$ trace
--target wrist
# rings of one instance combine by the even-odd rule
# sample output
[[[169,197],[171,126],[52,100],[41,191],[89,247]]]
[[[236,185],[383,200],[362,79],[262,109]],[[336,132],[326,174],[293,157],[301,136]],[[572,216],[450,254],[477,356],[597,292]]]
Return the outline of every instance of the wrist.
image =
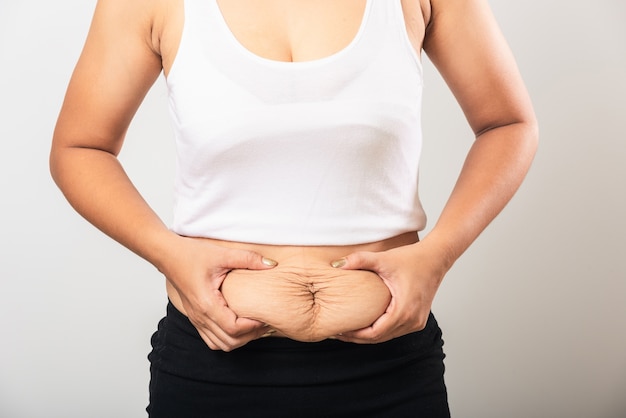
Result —
[[[453,240],[446,235],[437,233],[432,231],[415,245],[419,245],[422,251],[427,251],[429,259],[436,263],[438,269],[441,275],[444,275],[454,264],[460,255],[456,250]]]
[[[169,260],[173,257],[176,257],[175,253],[181,246],[181,240],[184,238],[165,227],[154,232],[144,241],[149,243],[145,254],[140,255],[157,268],[161,273],[165,274],[166,266],[170,264]]]

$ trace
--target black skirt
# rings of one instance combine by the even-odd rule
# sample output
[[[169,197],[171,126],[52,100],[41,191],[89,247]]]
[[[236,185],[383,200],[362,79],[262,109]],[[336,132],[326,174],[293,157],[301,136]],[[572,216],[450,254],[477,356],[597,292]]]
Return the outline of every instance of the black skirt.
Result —
[[[443,342],[440,329],[433,315],[430,315],[425,329],[384,343],[368,345],[347,343],[336,340],[307,343],[272,337],[258,339],[228,353],[208,348],[190,321],[170,303],[167,308],[167,316],[159,322],[158,329],[152,338],[152,350],[148,357],[151,363],[150,402],[147,410],[151,418],[264,417],[421,417],[430,418],[449,417],[446,388],[444,383]]]

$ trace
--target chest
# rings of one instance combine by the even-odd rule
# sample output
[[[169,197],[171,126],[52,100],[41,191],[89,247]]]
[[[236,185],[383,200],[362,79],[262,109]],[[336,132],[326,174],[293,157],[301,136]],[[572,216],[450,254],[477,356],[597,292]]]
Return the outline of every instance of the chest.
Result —
[[[216,1],[225,23],[239,43],[254,55],[271,60],[283,62],[296,62],[316,60],[332,55],[345,48],[353,41],[362,25],[367,6],[367,0],[221,0]],[[159,45],[165,74],[168,74],[178,52],[185,22],[185,0],[169,0],[166,6],[156,14],[161,15],[155,26],[158,33]],[[401,0],[407,34],[411,43],[418,53],[421,49],[430,12],[430,0]]]
[[[245,48],[259,56],[276,61],[295,62],[319,59],[332,54],[346,47],[356,35],[362,22],[366,7],[366,0],[272,0],[261,2],[254,0],[219,0],[218,4],[225,21],[233,34]]]

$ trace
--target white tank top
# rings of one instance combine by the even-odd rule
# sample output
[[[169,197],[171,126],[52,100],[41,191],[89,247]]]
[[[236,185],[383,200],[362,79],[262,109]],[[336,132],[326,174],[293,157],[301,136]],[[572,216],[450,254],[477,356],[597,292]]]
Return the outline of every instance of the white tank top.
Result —
[[[421,129],[420,116],[423,79],[420,61],[408,38],[400,0],[368,0],[361,26],[354,40],[342,50],[325,58],[295,63],[269,60],[256,55],[243,47],[230,31],[215,0],[185,0],[185,24],[177,56],[167,79],[170,106],[177,146],[177,172],[172,230],[182,235],[252,243],[288,245],[345,245],[377,241],[406,232],[424,229],[426,218],[418,198],[418,166],[421,148]]]

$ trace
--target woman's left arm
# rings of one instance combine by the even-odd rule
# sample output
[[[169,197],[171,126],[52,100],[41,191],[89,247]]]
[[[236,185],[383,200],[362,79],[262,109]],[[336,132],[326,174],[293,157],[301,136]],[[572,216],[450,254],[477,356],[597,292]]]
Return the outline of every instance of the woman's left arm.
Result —
[[[424,49],[454,94],[476,136],[455,186],[436,224],[428,235],[418,243],[378,253],[366,252],[353,253],[334,265],[344,269],[361,269],[375,271],[390,289],[392,300],[387,310],[372,326],[338,336],[342,340],[360,343],[375,343],[384,341],[424,328],[437,290],[444,276],[453,264],[504,207],[519,187],[529,168],[537,147],[537,124],[531,103],[513,57],[495,21],[486,0],[431,0],[432,16],[426,31]]]

